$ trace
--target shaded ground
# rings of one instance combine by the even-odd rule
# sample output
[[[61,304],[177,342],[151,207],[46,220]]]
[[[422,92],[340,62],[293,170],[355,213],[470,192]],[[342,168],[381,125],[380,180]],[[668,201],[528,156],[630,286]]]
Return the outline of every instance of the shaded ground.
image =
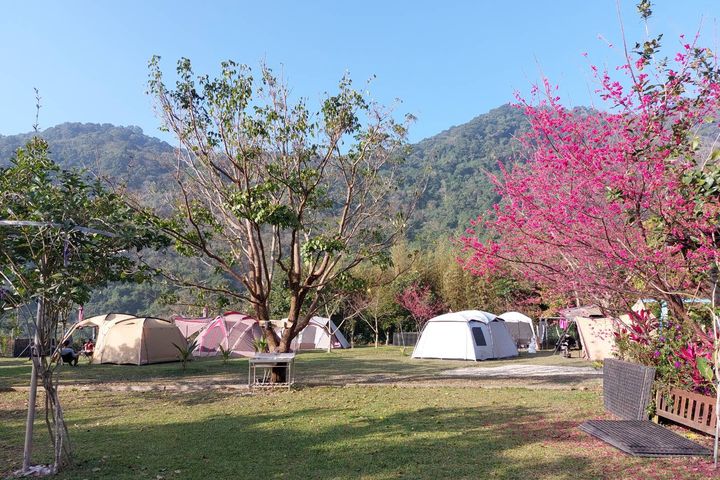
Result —
[[[518,358],[477,362],[411,359],[408,353],[394,347],[383,347],[378,349],[370,348],[302,353],[296,359],[296,382],[305,386],[369,384],[416,386],[480,386],[491,387],[520,386],[530,388],[600,388],[600,379],[586,374],[568,375],[567,367],[592,368],[589,363],[578,358],[566,359],[548,352],[530,355],[524,353]],[[247,361],[243,359],[231,359],[227,365],[215,357],[192,361],[184,372],[179,363],[139,366],[95,365],[82,363],[77,367],[62,367],[61,377],[64,388],[123,390],[200,390],[218,388],[243,389],[247,382]],[[0,359],[0,389],[26,388],[29,382],[30,363],[23,359]],[[513,372],[511,367],[520,366],[554,366],[562,368],[540,376],[528,376],[521,371]],[[507,374],[483,378],[473,370],[491,369],[508,366]],[[466,374],[445,375],[446,370],[473,368]]]

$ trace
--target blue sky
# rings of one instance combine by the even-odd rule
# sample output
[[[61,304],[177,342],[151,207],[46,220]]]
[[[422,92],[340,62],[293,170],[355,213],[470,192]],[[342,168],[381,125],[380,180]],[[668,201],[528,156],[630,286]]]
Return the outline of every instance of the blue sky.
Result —
[[[34,86],[42,95],[41,129],[66,121],[140,125],[149,135],[162,136],[145,90],[148,60],[154,53],[163,56],[163,69],[169,73],[180,56],[190,57],[197,72],[214,74],[221,60],[232,59],[256,67],[261,60],[285,74],[295,94],[317,102],[347,70],[358,84],[376,74],[370,88],[373,97],[388,105],[399,97],[403,102],[398,111],[419,117],[411,132],[411,141],[423,139],[513,99],[513,91],[525,91],[544,74],[561,87],[561,96],[571,105],[589,104],[592,85],[588,63],[615,65],[621,61],[621,38],[615,0],[553,1],[333,1],[115,1],[64,1],[4,2],[0,18],[0,135],[29,131],[34,123]],[[655,1],[650,34],[665,33],[666,45],[675,45],[680,34],[694,35],[703,19],[704,43],[714,48],[718,41],[718,1]],[[644,40],[644,26],[634,12],[635,1],[622,1],[622,13],[628,40]]]

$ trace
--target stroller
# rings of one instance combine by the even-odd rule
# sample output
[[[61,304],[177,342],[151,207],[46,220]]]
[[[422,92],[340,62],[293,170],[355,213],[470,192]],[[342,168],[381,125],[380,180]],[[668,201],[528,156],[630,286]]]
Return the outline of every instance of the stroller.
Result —
[[[571,349],[573,349],[577,346],[577,342],[573,335],[566,331],[560,336],[555,346],[555,351],[561,351],[564,358],[571,358]]]

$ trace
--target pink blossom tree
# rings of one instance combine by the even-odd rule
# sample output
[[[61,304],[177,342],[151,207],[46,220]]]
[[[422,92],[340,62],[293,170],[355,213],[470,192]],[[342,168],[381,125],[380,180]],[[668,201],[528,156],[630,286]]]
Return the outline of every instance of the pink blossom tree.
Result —
[[[639,297],[649,296],[667,301],[675,321],[695,332],[689,343],[676,351],[676,368],[686,362],[695,384],[705,380],[716,389],[716,412],[720,413],[720,350],[717,309],[720,294],[718,278],[720,269],[720,160],[718,117],[720,113],[720,72],[714,52],[681,38],[681,50],[670,59],[661,57],[659,36],[637,45],[631,55],[626,46],[626,62],[617,69],[620,78],[592,67],[600,86],[597,92],[606,109],[594,110],[567,109],[547,81],[527,100],[519,98],[519,108],[523,108],[532,127],[521,141],[528,158],[494,179],[502,200],[491,214],[479,217],[461,240],[466,252],[465,266],[478,274],[509,266],[559,294],[581,301],[594,301],[614,314]],[[711,327],[692,320],[683,303],[686,298],[710,298]],[[650,16],[649,1],[638,4],[643,18]],[[716,428],[714,461],[717,467],[719,432]]]
[[[600,85],[598,92],[608,110],[567,109],[547,81],[542,89],[535,89],[530,100],[518,99],[532,127],[521,141],[528,158],[494,179],[502,200],[491,214],[479,217],[461,240],[468,255],[464,265],[479,274],[510,264],[531,279],[578,301],[595,301],[607,308],[646,295],[666,300],[676,318],[688,319],[682,300],[684,296],[710,295],[717,274],[720,170],[716,116],[720,111],[720,72],[711,51],[683,41],[682,50],[671,60],[659,60],[660,37],[636,46],[635,59],[630,56],[618,70],[623,78],[613,79],[608,72],[593,68]]]
[[[409,312],[414,321],[416,322],[417,330],[421,331],[425,323],[431,318],[437,315],[446,308],[442,301],[437,299],[428,285],[423,285],[419,283],[415,283],[406,287],[397,297],[398,303]]]

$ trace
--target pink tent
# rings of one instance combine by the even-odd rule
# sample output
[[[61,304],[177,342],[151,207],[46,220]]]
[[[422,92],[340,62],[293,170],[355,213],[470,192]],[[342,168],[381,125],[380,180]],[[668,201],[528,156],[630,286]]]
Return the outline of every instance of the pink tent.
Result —
[[[214,356],[220,354],[220,347],[231,351],[231,356],[252,356],[255,352],[253,341],[263,336],[258,322],[253,318],[237,312],[228,312],[217,317],[206,325],[204,329],[200,331],[196,340],[198,344],[193,352],[194,356]]]
[[[192,318],[188,318],[180,316],[174,316],[170,319],[178,328],[186,339],[190,338],[191,336],[200,331],[211,322],[213,321],[213,318],[208,317]]]

